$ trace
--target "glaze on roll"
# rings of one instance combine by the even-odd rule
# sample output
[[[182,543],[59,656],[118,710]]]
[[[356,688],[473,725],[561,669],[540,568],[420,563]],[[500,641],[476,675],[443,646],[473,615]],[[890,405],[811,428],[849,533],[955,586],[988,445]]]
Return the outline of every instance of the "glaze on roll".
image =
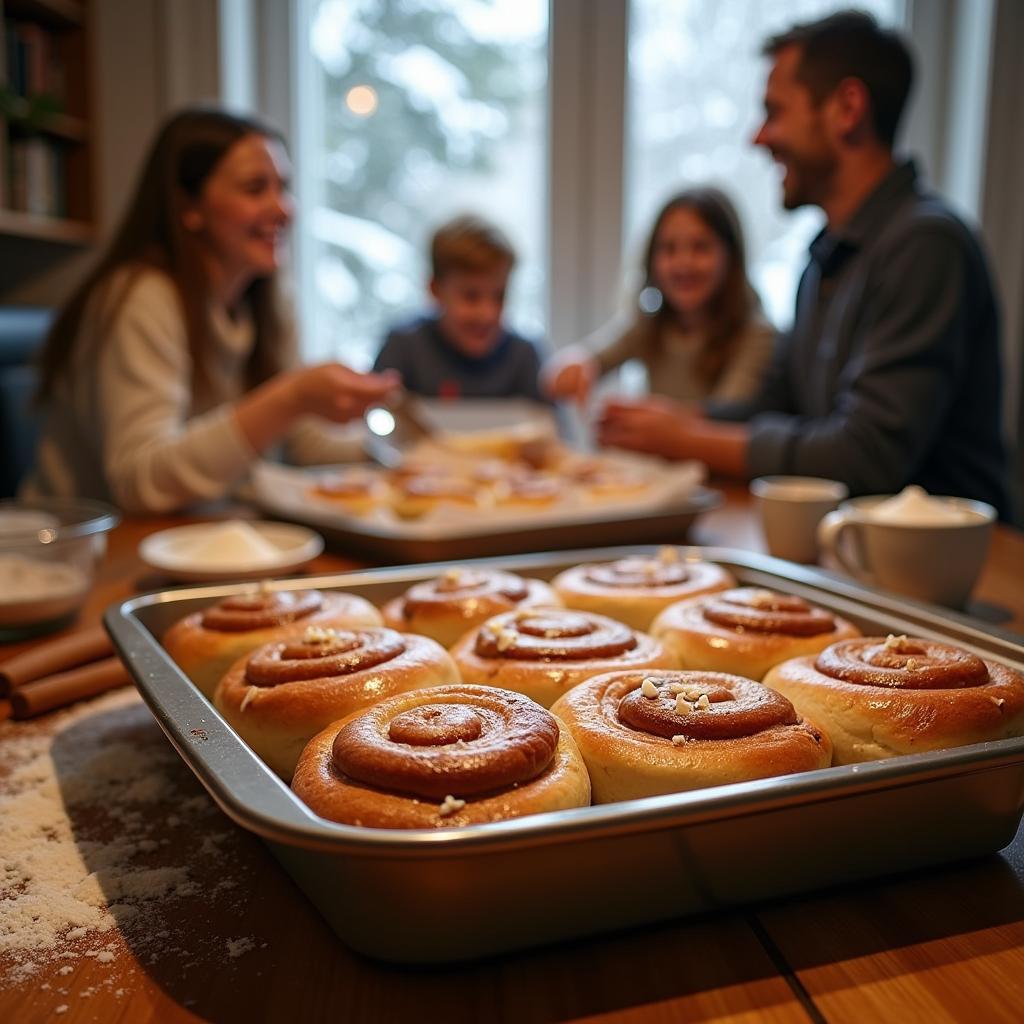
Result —
[[[349,593],[314,590],[280,590],[264,585],[256,589],[227,597],[204,610],[192,613],[171,627],[163,638],[163,645],[173,660],[207,697],[212,697],[217,684],[232,664],[239,658],[297,625],[342,628],[382,625],[380,613],[364,598]]]
[[[547,707],[568,689],[593,675],[618,669],[676,667],[675,658],[655,639],[622,623],[597,614],[560,608],[525,609],[496,616],[463,637],[452,649],[452,655],[465,681],[498,686],[521,692]]]
[[[986,660],[952,644],[904,636],[858,638],[835,643],[817,655],[793,659],[773,668],[764,682],[788,697],[800,711],[816,718],[831,735],[838,765],[1024,735],[1024,676],[1006,666]]]
[[[827,735],[817,725],[800,716],[787,698],[751,680],[724,673],[683,671],[611,672],[593,677],[565,694],[551,708],[572,734],[591,775],[594,803],[607,803],[828,767],[832,749]]]
[[[654,619],[664,608],[683,599],[735,586],[736,581],[726,569],[712,563],[685,560],[677,547],[664,547],[655,555],[631,556],[608,563],[584,564],[565,570],[552,580],[552,587],[566,606],[609,616],[640,630],[649,630]]]
[[[589,804],[591,784],[574,742],[554,716],[523,695],[495,688],[465,684],[427,689],[396,696],[335,723],[313,738],[301,755],[292,781],[293,790],[317,815],[339,822],[377,828],[437,828],[495,821]]]
[[[289,780],[301,750],[310,738],[330,723],[396,693],[458,681],[458,672],[446,651],[431,639],[384,628],[337,630],[315,628],[299,629],[235,662],[217,687],[213,703],[245,741],[282,777]]]
[[[388,602],[382,608],[385,624],[395,629],[419,633],[433,638],[446,647],[450,647],[470,629],[498,614],[520,608],[548,605],[557,606],[561,602],[547,583],[539,580],[524,578],[511,573],[475,568],[453,568],[436,578],[414,584],[403,595]]]
[[[677,657],[683,668],[724,672],[760,680],[772,666],[794,657],[814,653],[841,639],[860,636],[859,630],[844,618],[817,607],[797,596],[754,587],[742,587],[697,597],[671,605],[658,615],[651,627],[651,633],[660,639]]]

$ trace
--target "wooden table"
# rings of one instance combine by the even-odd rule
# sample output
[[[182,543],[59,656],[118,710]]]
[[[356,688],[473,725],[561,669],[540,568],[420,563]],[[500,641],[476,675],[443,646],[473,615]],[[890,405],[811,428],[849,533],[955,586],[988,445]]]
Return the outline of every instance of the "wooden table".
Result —
[[[141,704],[110,709],[117,735],[152,750],[175,807],[188,809],[188,822],[161,803],[147,828],[159,855],[187,866],[189,885],[147,908],[153,924],[67,940],[32,976],[10,975],[14,958],[3,950],[4,910],[0,902],[0,1021],[395,1021],[416,1020],[529,1022],[562,1021],[668,1022],[673,1021],[868,1022],[1019,1021],[1024,1019],[1024,832],[1001,854],[984,860],[687,921],[520,953],[473,965],[427,970],[393,967],[366,960],[339,943],[261,844],[223,817],[168,746]],[[975,611],[1024,634],[1024,535],[1000,527],[978,590]],[[135,553],[140,538],[182,519],[126,522],[116,530],[95,591],[76,628],[96,622],[105,606],[151,585]],[[726,486],[727,504],[698,522],[694,542],[761,549],[761,539],[744,489]],[[35,722],[0,725],[0,795],[10,783],[4,772],[5,743],[56,730],[57,714]],[[312,572],[337,571],[354,563],[326,554],[309,567]],[[609,884],[618,884],[614,865],[609,865]]]

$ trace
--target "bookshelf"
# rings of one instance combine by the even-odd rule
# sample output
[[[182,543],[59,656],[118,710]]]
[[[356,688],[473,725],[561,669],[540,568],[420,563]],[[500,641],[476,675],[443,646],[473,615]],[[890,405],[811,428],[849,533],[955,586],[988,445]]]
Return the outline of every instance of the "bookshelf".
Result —
[[[90,121],[88,66],[88,0],[0,0],[0,237],[87,246],[93,239],[92,135]]]

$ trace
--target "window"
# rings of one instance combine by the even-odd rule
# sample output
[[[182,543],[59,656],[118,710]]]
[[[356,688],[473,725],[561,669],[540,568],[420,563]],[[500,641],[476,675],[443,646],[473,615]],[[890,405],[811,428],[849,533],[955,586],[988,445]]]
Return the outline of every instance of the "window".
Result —
[[[849,4],[844,0],[559,0],[550,9],[547,0],[288,0],[260,0],[267,67],[261,106],[286,124],[294,141],[300,218],[297,230],[299,289],[307,356],[340,359],[367,367],[388,325],[426,306],[427,244],[431,230],[450,215],[470,209],[490,217],[508,232],[520,255],[507,307],[512,326],[560,345],[576,340],[612,313],[623,295],[623,270],[634,271],[653,214],[670,192],[697,182],[721,183],[737,202],[746,230],[751,276],[773,320],[783,327],[791,317],[796,282],[806,259],[806,244],[821,222],[817,211],[783,211],[777,173],[768,156],[749,144],[761,116],[766,61],[758,53],[767,35]],[[890,24],[908,17],[908,0],[859,0],[858,5]],[[282,9],[290,12],[293,64],[282,69],[289,48],[280,44]],[[290,103],[280,101],[282,83],[296,91]]]
[[[784,327],[791,321],[796,283],[806,261],[806,247],[822,223],[820,212],[806,209],[789,214],[781,208],[778,178],[769,156],[750,145],[763,113],[762,101],[767,62],[759,53],[765,39],[795,22],[814,19],[851,4],[841,0],[632,0],[630,7],[626,144],[625,266],[638,268],[644,242],[658,208],[671,194],[689,185],[711,183],[723,188],[736,203],[745,230],[751,278],[773,322]],[[857,7],[871,12],[883,23],[898,24],[903,18],[903,0],[858,0]]]
[[[507,306],[510,322],[529,336],[543,334],[546,271],[546,154],[547,0],[302,0],[305,10],[299,17],[300,106],[299,201],[301,211],[302,299],[306,353],[311,358],[339,357],[356,367],[368,367],[389,325],[426,307],[429,237],[436,225],[459,212],[478,212],[507,231],[519,255]]]

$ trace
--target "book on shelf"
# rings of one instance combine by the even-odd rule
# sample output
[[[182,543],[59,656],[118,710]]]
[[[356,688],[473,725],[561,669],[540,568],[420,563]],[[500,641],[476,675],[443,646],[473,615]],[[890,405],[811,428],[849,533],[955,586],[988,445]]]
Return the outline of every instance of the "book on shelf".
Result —
[[[11,97],[29,100],[43,98],[56,110],[63,110],[66,99],[66,79],[63,64],[52,32],[38,24],[7,18],[4,23],[7,92]]]
[[[58,141],[38,136],[9,139],[8,184],[6,206],[12,210],[45,216],[58,217],[66,216],[66,164],[64,148]]]

